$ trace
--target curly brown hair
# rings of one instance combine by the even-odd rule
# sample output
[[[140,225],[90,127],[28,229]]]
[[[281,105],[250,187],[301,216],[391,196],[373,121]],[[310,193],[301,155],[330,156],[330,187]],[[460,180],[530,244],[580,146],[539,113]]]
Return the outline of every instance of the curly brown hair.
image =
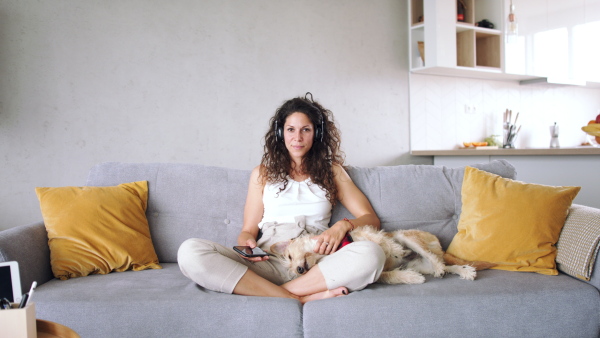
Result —
[[[340,133],[335,124],[332,112],[328,110],[312,99],[312,94],[307,93],[305,97],[297,97],[284,102],[282,106],[277,109],[275,114],[270,120],[270,127],[265,136],[264,153],[261,163],[261,177],[265,182],[274,183],[283,183],[282,191],[286,188],[288,181],[287,177],[292,171],[292,160],[280,133],[278,137],[277,128],[283,128],[287,118],[291,114],[299,112],[307,115],[314,127],[315,133],[315,139],[311,148],[303,158],[300,170],[308,174],[312,182],[316,184],[326,191],[326,198],[335,206],[337,199],[337,189],[334,178],[333,165],[344,166],[344,154],[340,149],[341,138]]]

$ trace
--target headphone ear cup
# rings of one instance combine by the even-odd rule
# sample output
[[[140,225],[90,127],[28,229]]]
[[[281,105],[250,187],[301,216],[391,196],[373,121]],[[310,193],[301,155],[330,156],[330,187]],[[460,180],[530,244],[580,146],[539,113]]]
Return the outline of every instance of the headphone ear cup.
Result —
[[[278,141],[278,142],[283,140],[283,127],[279,127],[278,124],[278,123],[276,120],[275,127],[275,131],[276,141]]]
[[[323,120],[320,126],[316,128],[315,133],[315,140],[317,140],[321,142],[323,141],[324,127],[324,122]]]

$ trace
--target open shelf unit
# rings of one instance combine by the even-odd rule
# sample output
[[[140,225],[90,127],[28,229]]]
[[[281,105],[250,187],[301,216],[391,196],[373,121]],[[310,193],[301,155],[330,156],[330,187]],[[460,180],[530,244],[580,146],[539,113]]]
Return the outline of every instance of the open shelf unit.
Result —
[[[481,77],[493,77],[497,74],[503,74],[503,0],[462,0],[466,6],[464,23],[457,21],[457,0],[409,0],[409,19],[410,65],[411,71],[419,73],[435,73],[438,69],[445,73],[444,68],[452,68],[451,73],[459,73],[464,69],[470,78],[474,73],[482,72]],[[494,28],[477,27],[476,23],[485,19],[494,24]]]

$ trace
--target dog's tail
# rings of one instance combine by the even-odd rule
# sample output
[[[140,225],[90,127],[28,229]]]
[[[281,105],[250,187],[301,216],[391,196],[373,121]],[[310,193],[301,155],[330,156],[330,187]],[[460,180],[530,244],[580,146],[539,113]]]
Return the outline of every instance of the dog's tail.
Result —
[[[444,253],[444,257],[443,255],[444,260],[447,265],[469,265],[474,267],[477,271],[491,268],[495,266],[497,266],[497,264],[489,262],[481,261],[470,261],[464,260],[453,255],[448,253]]]

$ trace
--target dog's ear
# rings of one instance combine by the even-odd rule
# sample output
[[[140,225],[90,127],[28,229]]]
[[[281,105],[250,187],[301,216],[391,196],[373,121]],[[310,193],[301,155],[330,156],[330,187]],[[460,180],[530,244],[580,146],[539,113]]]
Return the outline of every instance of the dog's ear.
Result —
[[[277,242],[270,247],[270,251],[275,254],[282,255],[283,255],[285,251],[291,242],[290,240],[287,241]]]

